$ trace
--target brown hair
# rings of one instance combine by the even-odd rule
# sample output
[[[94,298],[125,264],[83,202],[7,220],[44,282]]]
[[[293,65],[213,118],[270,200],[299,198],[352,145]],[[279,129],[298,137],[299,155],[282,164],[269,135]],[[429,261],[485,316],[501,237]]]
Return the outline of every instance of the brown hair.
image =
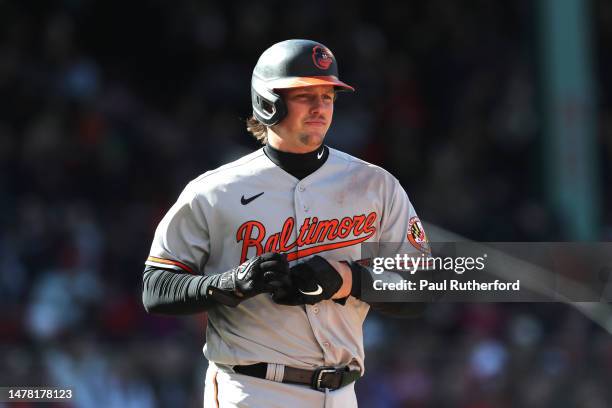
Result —
[[[251,133],[260,143],[265,144],[267,143],[267,127],[256,119],[253,115],[246,120],[246,125],[247,131]]]

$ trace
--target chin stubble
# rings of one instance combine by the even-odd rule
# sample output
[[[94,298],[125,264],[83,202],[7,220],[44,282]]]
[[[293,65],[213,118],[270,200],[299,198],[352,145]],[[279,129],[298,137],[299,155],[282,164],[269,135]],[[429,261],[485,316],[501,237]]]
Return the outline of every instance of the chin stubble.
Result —
[[[298,137],[299,141],[304,145],[309,146],[314,142],[311,141],[315,138],[314,137],[307,134],[300,134]]]

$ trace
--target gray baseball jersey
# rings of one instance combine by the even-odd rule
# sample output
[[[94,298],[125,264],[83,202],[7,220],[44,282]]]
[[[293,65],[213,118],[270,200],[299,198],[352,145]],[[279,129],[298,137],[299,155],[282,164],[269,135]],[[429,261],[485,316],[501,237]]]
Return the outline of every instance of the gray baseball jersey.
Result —
[[[317,254],[329,260],[354,261],[361,259],[360,244],[367,242],[390,242],[411,243],[415,257],[421,252],[425,236],[414,209],[398,181],[385,170],[336,150],[329,148],[329,157],[323,166],[302,180],[297,179],[277,166],[260,149],[243,158],[206,173],[189,183],[157,228],[149,257],[145,264],[196,274],[215,274],[224,272],[250,258],[268,251],[287,253],[289,261],[295,262]],[[234,308],[220,305],[209,310],[209,323],[204,353],[209,360],[222,365],[244,365],[266,362],[308,369],[315,367],[350,365],[364,372],[364,358],[362,324],[369,309],[368,304],[351,296],[344,305],[328,300],[306,306],[285,306],[274,303],[269,294],[262,294],[244,301]]]

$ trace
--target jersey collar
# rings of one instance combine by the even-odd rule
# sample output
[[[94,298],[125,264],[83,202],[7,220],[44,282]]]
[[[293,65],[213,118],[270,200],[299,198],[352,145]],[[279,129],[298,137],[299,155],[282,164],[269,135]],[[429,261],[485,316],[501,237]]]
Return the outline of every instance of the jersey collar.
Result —
[[[266,155],[272,162],[283,170],[300,180],[310,175],[320,168],[327,160],[329,156],[329,148],[324,145],[312,152],[302,154],[285,152],[275,149],[269,145],[265,145],[263,150]]]

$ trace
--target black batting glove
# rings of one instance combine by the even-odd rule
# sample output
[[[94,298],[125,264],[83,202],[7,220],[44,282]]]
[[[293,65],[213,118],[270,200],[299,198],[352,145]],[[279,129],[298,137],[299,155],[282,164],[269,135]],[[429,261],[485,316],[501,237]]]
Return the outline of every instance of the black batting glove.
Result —
[[[289,265],[285,254],[268,252],[250,259],[237,267],[230,270],[219,275],[215,283],[211,283],[208,289],[208,294],[221,303],[230,306],[235,306],[244,300],[255,296],[262,293],[271,293],[290,286],[291,282],[289,275]]]
[[[273,299],[276,303],[286,305],[295,305],[314,304],[324,300],[331,299],[334,294],[341,288],[343,282],[341,277],[334,267],[323,258],[319,256],[315,256],[290,268],[291,287],[284,287],[274,292]]]

